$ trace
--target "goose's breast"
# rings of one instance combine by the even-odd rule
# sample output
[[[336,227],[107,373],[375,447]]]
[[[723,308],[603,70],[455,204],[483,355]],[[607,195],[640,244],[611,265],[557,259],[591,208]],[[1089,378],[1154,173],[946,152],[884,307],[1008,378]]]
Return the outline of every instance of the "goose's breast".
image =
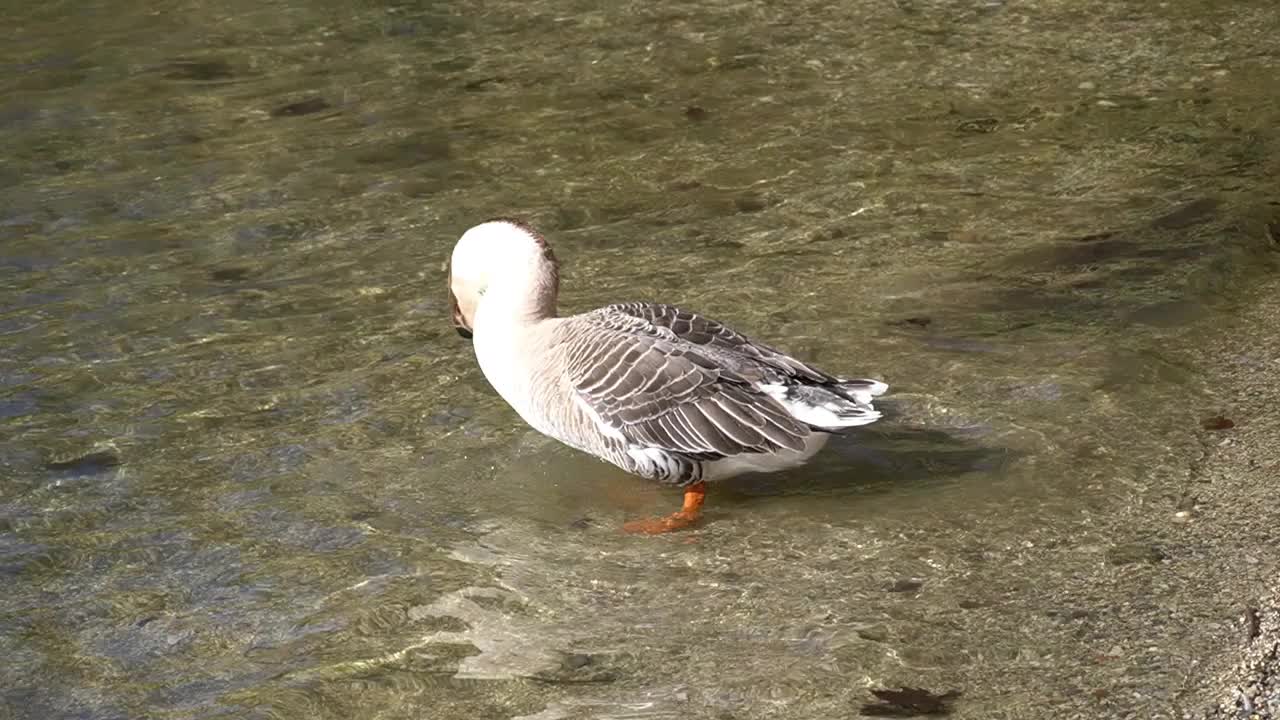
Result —
[[[475,352],[482,372],[498,394],[517,412],[525,422],[540,432],[562,440],[573,430],[573,413],[576,409],[563,378],[560,354],[553,343],[540,343],[540,335],[517,329],[507,333],[476,334]]]

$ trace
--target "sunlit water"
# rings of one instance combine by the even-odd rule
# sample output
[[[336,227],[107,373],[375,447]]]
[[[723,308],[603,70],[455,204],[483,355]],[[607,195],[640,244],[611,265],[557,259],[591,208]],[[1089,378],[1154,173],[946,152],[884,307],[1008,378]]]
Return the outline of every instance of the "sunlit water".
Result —
[[[1198,685],[1196,663],[1229,621],[1173,517],[1194,495],[1187,478],[1206,441],[1199,421],[1215,411],[1196,344],[1274,262],[1267,235],[1280,178],[1280,10],[1271,2],[483,3],[8,3],[0,36],[0,577],[0,717],[831,718],[856,716],[871,687],[907,685],[958,692],[956,718],[1154,716],[1178,710]],[[634,538],[617,531],[624,519],[673,510],[678,498],[532,434],[491,392],[447,320],[442,262],[464,228],[494,214],[522,214],[547,232],[565,264],[565,310],[625,299],[663,299],[702,311],[838,373],[878,375],[893,386],[888,419],[835,444],[811,466],[785,475],[740,478],[713,489],[702,528],[670,537]]]

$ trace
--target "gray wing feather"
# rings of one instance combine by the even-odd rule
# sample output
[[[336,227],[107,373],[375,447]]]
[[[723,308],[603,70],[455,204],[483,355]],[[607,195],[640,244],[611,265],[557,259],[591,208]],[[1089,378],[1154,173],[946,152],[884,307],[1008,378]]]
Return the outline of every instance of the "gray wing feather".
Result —
[[[724,361],[711,343],[694,343],[664,326],[612,306],[576,318],[575,329],[564,339],[571,385],[605,425],[634,445],[663,449],[703,460],[740,454],[802,448],[810,429],[792,417],[782,405],[753,386],[754,379],[740,374],[736,365]],[[718,342],[733,344],[741,337],[729,331],[717,335]]]
[[[610,305],[601,310],[624,314],[644,320],[657,328],[666,330],[679,339],[699,346],[718,360],[751,379],[769,382],[791,378],[822,384],[838,382],[838,378],[789,356],[769,346],[754,341],[714,320],[668,304],[636,302]]]

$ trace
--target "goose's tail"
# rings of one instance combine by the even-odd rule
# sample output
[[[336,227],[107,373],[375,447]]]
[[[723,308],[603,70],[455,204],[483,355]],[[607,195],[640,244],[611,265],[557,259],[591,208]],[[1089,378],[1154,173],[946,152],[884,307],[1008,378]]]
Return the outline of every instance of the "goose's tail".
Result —
[[[774,384],[761,387],[785,406],[793,417],[817,429],[833,432],[848,428],[872,423],[881,418],[881,413],[874,408],[873,399],[887,391],[888,385],[879,381],[869,379],[843,380],[831,385]]]

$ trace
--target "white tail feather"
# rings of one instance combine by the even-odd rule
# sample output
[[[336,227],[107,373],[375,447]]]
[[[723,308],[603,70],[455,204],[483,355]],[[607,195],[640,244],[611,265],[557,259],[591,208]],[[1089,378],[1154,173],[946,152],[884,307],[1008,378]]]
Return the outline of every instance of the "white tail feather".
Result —
[[[835,430],[869,424],[881,419],[882,414],[873,408],[872,399],[886,391],[888,386],[883,382],[867,380],[843,383],[838,386],[840,394],[827,389],[807,388],[800,389],[776,383],[760,384],[759,388],[782,404],[795,419],[814,427]]]

